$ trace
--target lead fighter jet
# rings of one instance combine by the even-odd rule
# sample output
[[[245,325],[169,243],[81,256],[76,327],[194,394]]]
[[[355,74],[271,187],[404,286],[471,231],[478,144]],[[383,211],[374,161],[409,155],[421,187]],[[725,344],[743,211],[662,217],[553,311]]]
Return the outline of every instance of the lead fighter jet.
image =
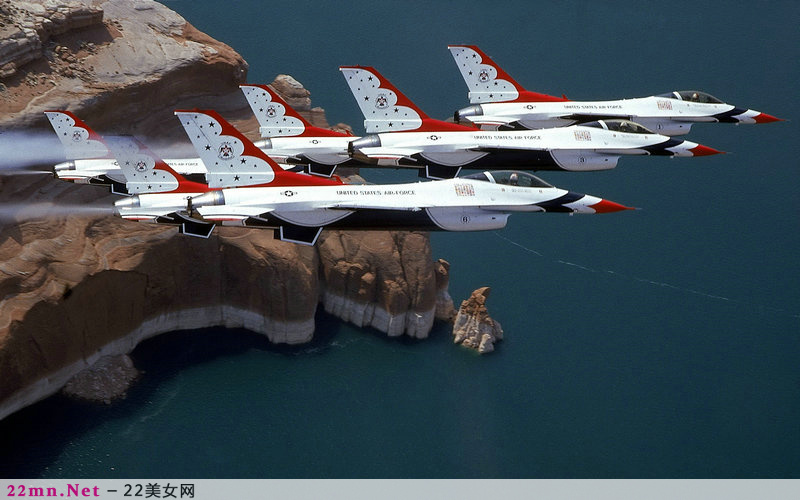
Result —
[[[489,172],[459,179],[391,185],[344,185],[336,178],[330,179],[294,174],[282,170],[242,134],[213,111],[189,110],[175,112],[189,134],[212,179],[227,183],[225,178],[232,175],[233,166],[243,165],[261,180],[261,186],[217,189],[193,196],[187,202],[186,213],[209,223],[276,229],[276,238],[313,246],[323,228],[368,229],[411,229],[465,231],[498,229],[505,226],[509,215],[514,212],[606,213],[629,209],[624,206],[599,198],[556,188],[529,174],[522,172]]]
[[[526,90],[475,45],[449,45],[449,49],[468,87],[471,106],[455,111],[454,120],[460,123],[472,123],[486,130],[511,130],[559,127],[599,120],[618,119],[629,119],[660,134],[671,136],[688,134],[693,124],[703,122],[752,123],[767,123],[781,120],[768,114],[727,104],[709,94],[698,91],[679,91],[647,97],[607,101],[571,101],[564,97],[557,97]]]
[[[462,168],[475,169],[510,168],[538,170],[594,171],[614,168],[622,155],[703,156],[721,152],[702,145],[657,134],[640,125],[627,120],[601,120],[568,127],[530,131],[483,131],[470,127],[431,119],[372,67],[342,66],[341,70],[365,117],[366,130],[380,132],[354,140],[348,150],[352,157],[362,162],[388,166],[417,168],[429,178],[448,178],[456,176]]]

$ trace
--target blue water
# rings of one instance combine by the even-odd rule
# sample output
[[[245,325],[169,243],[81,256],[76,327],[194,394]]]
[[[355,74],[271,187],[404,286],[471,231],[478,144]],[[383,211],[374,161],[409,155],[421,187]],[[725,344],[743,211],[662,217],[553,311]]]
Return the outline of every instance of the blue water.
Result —
[[[146,373],[124,402],[99,408],[54,397],[0,422],[0,476],[101,477],[798,477],[800,454],[800,283],[797,267],[800,238],[799,110],[800,5],[793,2],[676,2],[645,4],[629,2],[335,2],[219,2],[165,2],[202,30],[236,48],[250,64],[249,82],[269,82],[279,73],[290,73],[306,86],[331,123],[346,122],[362,133],[358,111],[337,67],[344,64],[374,65],[432,116],[445,117],[466,103],[466,89],[446,48],[447,43],[476,43],[528,89],[582,99],[611,99],[698,88],[740,107],[750,107],[791,121],[758,126],[696,125],[689,138],[732,154],[692,159],[624,158],[613,172],[541,174],[556,186],[599,195],[643,210],[602,216],[515,215],[501,232],[432,235],[434,254],[452,262],[451,292],[458,302],[479,286],[492,285],[489,312],[503,324],[507,337],[493,354],[482,357],[452,345],[445,327],[436,327],[428,340],[387,339],[372,330],[357,330],[321,314],[316,341],[299,349],[277,348],[249,332],[214,330],[175,333],[143,343],[132,355]],[[363,171],[371,181],[416,179],[413,173]]]

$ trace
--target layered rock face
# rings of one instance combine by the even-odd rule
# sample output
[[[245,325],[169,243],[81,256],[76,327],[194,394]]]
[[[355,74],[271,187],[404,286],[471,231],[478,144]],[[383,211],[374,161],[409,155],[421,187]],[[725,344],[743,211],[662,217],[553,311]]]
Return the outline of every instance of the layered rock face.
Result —
[[[108,132],[147,135],[184,141],[183,133],[171,112],[179,105],[193,107],[214,98],[215,108],[222,112],[237,108],[240,115],[232,118],[250,118],[247,107],[242,105],[237,86],[245,81],[248,65],[232,48],[201,33],[170,9],[152,0],[58,1],[45,0],[41,2],[14,2],[14,19],[21,19],[5,28],[22,30],[29,44],[40,46],[38,50],[24,52],[7,50],[2,67],[14,67],[16,71],[2,79],[5,86],[0,101],[0,127],[19,128],[46,126],[45,109],[68,109],[80,116],[91,117],[91,127]],[[92,12],[91,16],[77,16],[74,23],[63,22],[58,30],[47,30],[65,10],[71,12]]]
[[[419,338],[427,337],[433,323],[435,314],[436,292],[432,255],[427,234],[418,232],[397,232],[377,231],[356,233],[339,231],[323,232],[324,237],[318,245],[324,282],[322,301],[326,311],[358,326],[370,326],[394,336],[405,334]]]
[[[2,0],[0,4],[0,53],[0,78],[7,78],[14,75],[21,66],[45,56],[43,48],[49,41],[50,37],[89,26],[101,24],[103,19],[103,10],[97,7],[76,2],[46,1],[39,2]]]
[[[454,342],[478,350],[481,354],[494,351],[494,342],[503,338],[503,331],[501,325],[489,316],[486,304],[490,291],[490,287],[483,287],[474,291],[469,298],[463,301],[455,318],[453,332]]]
[[[457,313],[454,307],[453,300],[449,293],[449,275],[450,263],[443,259],[438,259],[434,265],[434,269],[436,282],[436,299],[435,318],[442,321],[453,322]]]
[[[53,203],[46,218],[4,214],[0,222],[0,418],[60,389],[78,373],[102,359],[130,352],[140,340],[168,331],[215,326],[244,327],[282,343],[301,343],[312,339],[316,307],[320,301],[328,311],[358,325],[369,325],[391,335],[427,336],[433,321],[443,273],[436,272],[426,232],[358,232],[324,231],[316,248],[275,241],[271,230],[219,227],[208,240],[179,235],[174,228],[129,222],[110,216],[108,208],[116,198],[100,187],[75,185],[43,176],[0,177],[0,199],[5,207]],[[2,80],[5,86],[0,99],[0,130],[46,126],[43,109],[70,109],[101,133],[122,133],[175,138],[188,145],[183,131],[172,114],[174,108],[202,106],[217,109],[247,134],[259,129],[237,84],[244,82],[247,65],[232,49],[198,32],[175,13],[150,0],[112,0],[82,4],[101,11],[103,20],[71,31],[50,34],[43,44],[42,57],[24,64],[15,58],[16,73]],[[290,77],[281,77],[274,85],[289,84],[288,100],[307,91]],[[69,76],[58,71],[65,59],[61,54],[73,55],[81,70]],[[321,109],[315,118],[309,102],[305,114],[317,123],[326,123]]]

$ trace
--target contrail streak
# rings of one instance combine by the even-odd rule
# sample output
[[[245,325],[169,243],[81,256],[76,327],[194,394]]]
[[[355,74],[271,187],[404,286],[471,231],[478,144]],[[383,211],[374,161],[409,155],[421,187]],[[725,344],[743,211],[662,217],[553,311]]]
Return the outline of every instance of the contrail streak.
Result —
[[[0,171],[17,170],[36,165],[56,164],[65,160],[63,149],[55,133],[37,130],[28,130],[26,131],[8,131],[0,132]]]
[[[603,270],[595,269],[560,259],[551,259],[552,262],[570,267],[591,273],[603,273],[634,281],[651,285],[662,288],[666,288],[674,290],[678,292],[696,295],[707,299],[738,304],[752,307],[755,306],[751,303],[719,295],[708,293],[688,287],[683,287],[662,281],[628,275],[623,273],[611,270]],[[528,253],[541,257],[546,257],[541,253],[514,241],[496,232],[496,236],[519,248]],[[757,306],[767,312],[784,314],[794,318],[800,318],[800,313],[788,310],[766,306]]]
[[[59,218],[72,217],[87,217],[87,218],[113,215],[113,207],[110,205],[80,205],[58,204],[50,202],[38,202],[36,203],[26,203],[0,204],[0,222],[5,223],[22,222],[30,220]]]

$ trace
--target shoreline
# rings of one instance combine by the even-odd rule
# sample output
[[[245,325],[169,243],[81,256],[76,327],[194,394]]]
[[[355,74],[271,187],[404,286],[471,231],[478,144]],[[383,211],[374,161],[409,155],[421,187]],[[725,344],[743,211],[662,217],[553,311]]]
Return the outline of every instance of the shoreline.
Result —
[[[134,330],[126,335],[108,343],[89,356],[85,357],[39,379],[15,392],[0,403],[0,420],[20,410],[55,394],[61,390],[71,378],[89,368],[103,357],[130,354],[140,342],[159,335],[176,331],[218,327],[227,328],[243,328],[265,336],[273,343],[295,345],[308,342],[312,339],[315,327],[313,317],[306,321],[294,322],[285,322],[272,320],[250,310],[221,305],[187,309],[158,315],[143,322]]]

